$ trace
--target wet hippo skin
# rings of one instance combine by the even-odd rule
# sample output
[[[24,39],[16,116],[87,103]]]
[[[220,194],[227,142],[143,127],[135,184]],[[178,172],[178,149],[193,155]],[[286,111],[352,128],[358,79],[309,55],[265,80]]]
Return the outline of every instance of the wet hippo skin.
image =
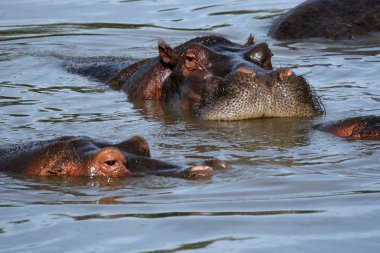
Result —
[[[321,37],[335,39],[346,39],[372,32],[380,31],[380,0],[310,0],[302,3],[282,15],[274,21],[269,31],[269,35],[276,39],[298,39],[314,37]]]
[[[135,136],[122,142],[115,144],[111,144],[104,142],[99,142],[87,137],[81,137],[66,136],[46,141],[40,141],[17,145],[13,145],[0,148],[0,170],[24,173],[32,175],[49,176],[78,176],[101,177],[125,177],[145,175],[149,174],[156,175],[187,178],[191,179],[212,177],[213,169],[208,166],[196,166],[185,168],[151,158],[150,155],[149,145],[145,139],[139,136]],[[223,167],[224,163],[216,159],[219,165]]]
[[[122,68],[115,75],[115,68],[109,64],[100,68],[99,64],[82,66],[66,62],[65,67],[70,72],[92,77],[107,83],[112,88],[125,91],[131,101],[142,100],[156,100],[161,101],[181,110],[189,110],[195,113],[199,118],[207,120],[235,120],[266,117],[309,117],[324,113],[324,109],[322,104],[312,88],[302,76],[298,76],[292,71],[288,69],[273,69],[271,59],[272,53],[266,43],[255,43],[251,36],[244,44],[238,44],[219,36],[205,36],[192,39],[174,48],[163,42],[158,43],[158,56],[142,60]],[[108,81],[106,77],[111,77]]]
[[[315,126],[316,129],[330,133],[340,137],[355,139],[367,139],[380,140],[380,116],[368,115],[370,116],[362,116],[349,118],[333,122],[327,123],[322,124]]]

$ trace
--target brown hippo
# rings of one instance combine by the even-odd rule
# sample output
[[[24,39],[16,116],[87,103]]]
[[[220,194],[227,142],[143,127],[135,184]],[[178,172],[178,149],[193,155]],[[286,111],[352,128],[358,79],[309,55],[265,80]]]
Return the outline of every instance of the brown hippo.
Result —
[[[369,139],[380,140],[380,116],[375,116],[372,115],[368,116],[364,116],[349,118],[342,120],[334,122],[321,124],[314,127],[319,130],[328,132],[340,137],[343,137],[355,139]]]
[[[295,7],[278,18],[272,25],[269,31],[269,35],[276,39],[298,39],[314,37],[322,37],[334,39],[345,39],[360,35],[366,34],[370,32],[380,31],[380,0],[308,0]]]
[[[197,178],[207,178],[213,175],[213,169],[208,166],[195,166],[188,168],[184,168],[171,164],[150,158],[150,150],[147,142],[143,137],[135,136],[118,144],[112,144],[96,141],[86,137],[78,137],[67,136],[45,141],[39,141],[26,144],[16,145],[0,148],[0,170],[4,170],[17,172],[21,172],[32,175],[48,176],[55,175],[101,177],[125,177],[148,174],[188,178],[192,179]],[[216,166],[225,166],[220,160],[214,160],[208,163]]]
[[[158,56],[142,60],[125,67],[115,74],[116,63],[106,65],[106,67],[97,65],[78,66],[67,61],[65,65],[70,72],[95,77],[104,82],[108,79],[107,83],[112,88],[125,91],[131,100],[157,100],[165,102],[177,108],[194,111],[201,119],[210,120],[234,120],[264,117],[298,117],[313,116],[324,113],[323,105],[314,91],[302,76],[298,76],[288,69],[273,70],[271,61],[272,53],[266,43],[255,43],[251,35],[245,44],[236,44],[225,38],[218,36],[205,36],[196,38],[173,48],[163,42],[158,43]]]

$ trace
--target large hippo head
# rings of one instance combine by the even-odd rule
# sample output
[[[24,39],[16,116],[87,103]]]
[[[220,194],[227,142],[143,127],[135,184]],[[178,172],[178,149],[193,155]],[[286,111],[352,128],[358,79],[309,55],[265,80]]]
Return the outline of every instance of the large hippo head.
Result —
[[[116,144],[96,140],[83,136],[64,136],[55,139],[0,147],[0,171],[6,171],[21,172],[32,175],[49,176],[79,176],[117,178],[133,176],[153,175],[177,177],[191,179],[199,179],[210,178],[213,174],[213,167],[224,169],[226,166],[223,162],[217,159],[212,159],[207,161],[202,165],[184,167],[151,158],[148,142],[142,137],[136,136]]]
[[[158,43],[159,56],[142,60],[127,66],[115,75],[114,70],[121,66],[119,64],[110,69],[109,65],[84,67],[77,68],[71,64],[66,64],[66,68],[71,72],[94,77],[102,81],[108,80],[107,84],[114,89],[123,90],[127,93],[130,100],[156,100],[163,101],[177,108],[191,110],[201,118],[208,120],[234,120],[264,117],[303,117],[314,116],[325,112],[322,104],[312,88],[302,76],[298,76],[292,71],[286,68],[274,70],[271,61],[272,53],[266,43],[255,43],[251,35],[244,44],[234,43],[227,39],[219,36],[205,36],[192,39],[174,48],[163,42]]]
[[[207,36],[193,39],[173,49],[163,42],[158,45],[161,61],[171,69],[165,76],[162,88],[162,99],[181,108],[189,108],[195,111],[201,119],[212,120],[235,120],[264,117],[304,117],[318,115],[324,112],[323,106],[314,91],[302,76],[298,76],[289,69],[283,69],[273,70],[271,61],[272,53],[266,43],[254,43],[253,38],[249,37],[246,43],[242,45],[234,43],[224,38],[215,36]]]

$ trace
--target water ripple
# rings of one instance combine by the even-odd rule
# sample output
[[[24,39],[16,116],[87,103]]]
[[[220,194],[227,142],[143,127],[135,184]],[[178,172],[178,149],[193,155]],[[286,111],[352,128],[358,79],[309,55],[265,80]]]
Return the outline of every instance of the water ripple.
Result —
[[[273,210],[271,211],[265,211],[243,212],[234,211],[230,212],[196,212],[198,211],[190,212],[175,212],[153,213],[139,213],[117,214],[106,215],[98,214],[91,214],[79,216],[70,216],[66,214],[55,214],[58,216],[66,216],[78,221],[96,219],[110,219],[131,218],[154,219],[159,219],[163,218],[176,217],[200,216],[204,217],[211,216],[261,216],[284,215],[290,215],[322,213],[327,211],[325,210]]]

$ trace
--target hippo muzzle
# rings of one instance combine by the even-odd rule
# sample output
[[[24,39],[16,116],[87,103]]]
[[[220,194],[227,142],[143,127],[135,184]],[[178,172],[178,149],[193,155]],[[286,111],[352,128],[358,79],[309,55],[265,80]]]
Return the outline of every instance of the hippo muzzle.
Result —
[[[325,112],[323,105],[314,90],[302,76],[296,76],[290,69],[283,69],[272,71],[263,71],[259,72],[245,67],[241,67],[222,78],[211,76],[206,77],[207,84],[207,88],[199,110],[199,117],[206,120],[237,120],[253,118],[270,117],[307,117],[319,115]]]

